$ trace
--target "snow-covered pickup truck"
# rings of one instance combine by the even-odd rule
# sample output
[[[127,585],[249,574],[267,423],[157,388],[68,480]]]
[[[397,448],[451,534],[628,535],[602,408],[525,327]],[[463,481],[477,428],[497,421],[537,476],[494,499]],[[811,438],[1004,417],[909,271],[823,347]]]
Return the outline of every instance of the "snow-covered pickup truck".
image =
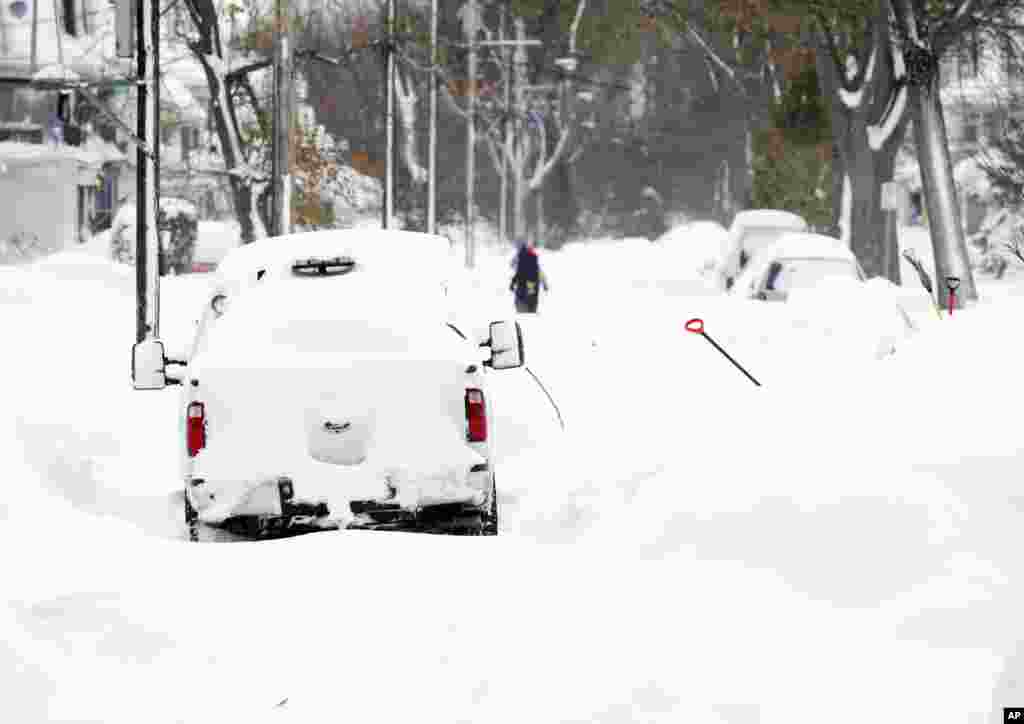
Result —
[[[514,320],[469,328],[457,326],[448,302],[443,268],[450,252],[445,238],[411,232],[358,230],[307,233],[259,241],[230,252],[219,267],[199,321],[197,333],[178,380],[168,374],[161,341],[147,340],[134,347],[133,368],[136,389],[158,389],[169,383],[182,383],[181,434],[186,517],[194,536],[199,522],[255,537],[326,528],[385,528],[492,535],[497,533],[498,515],[489,420],[494,414],[486,389],[489,371],[520,367],[524,362],[521,330]]]

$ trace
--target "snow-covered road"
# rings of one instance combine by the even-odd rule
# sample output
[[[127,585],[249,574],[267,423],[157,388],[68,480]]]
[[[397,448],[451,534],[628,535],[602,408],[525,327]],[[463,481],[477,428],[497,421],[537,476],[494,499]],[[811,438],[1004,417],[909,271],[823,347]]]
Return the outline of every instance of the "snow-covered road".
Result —
[[[249,545],[190,545],[182,540],[175,451],[177,390],[133,393],[128,380],[128,355],[134,335],[133,272],[92,257],[67,253],[26,269],[0,268],[0,324],[2,328],[0,456],[7,462],[0,517],[5,562],[0,597],[0,720],[83,722],[327,721],[514,722],[811,722],[915,721],[998,722],[1002,706],[1024,706],[1021,541],[1023,441],[1016,423],[1023,393],[1002,370],[1021,356],[1014,330],[1024,305],[1017,281],[983,289],[984,303],[941,324],[918,309],[923,335],[883,363],[849,354],[852,332],[823,333],[793,311],[714,296],[697,280],[683,280],[646,249],[622,244],[545,256],[554,289],[535,318],[523,319],[529,364],[559,404],[567,430],[527,373],[494,376],[503,535],[481,539],[341,532]],[[186,339],[203,277],[167,279],[163,286],[163,336],[172,343]],[[462,283],[478,308],[509,316],[505,258],[484,256],[478,281]],[[757,389],[703,340],[681,329],[691,316],[705,319],[707,331],[762,382]]]

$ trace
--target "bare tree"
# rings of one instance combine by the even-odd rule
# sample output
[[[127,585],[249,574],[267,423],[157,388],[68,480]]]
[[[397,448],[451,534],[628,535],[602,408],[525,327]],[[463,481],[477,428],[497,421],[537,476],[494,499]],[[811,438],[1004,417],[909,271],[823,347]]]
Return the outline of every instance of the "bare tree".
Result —
[[[193,22],[193,32],[185,36],[188,47],[203,69],[210,89],[212,114],[220,149],[229,178],[243,244],[267,237],[267,221],[260,211],[260,195],[265,197],[271,180],[252,166],[241,132],[235,98],[236,91],[240,89],[246,91],[258,118],[262,116],[257,103],[257,97],[249,82],[249,73],[269,67],[270,61],[262,61],[233,70],[229,69],[219,23],[218,13],[213,0],[183,0]]]
[[[961,305],[968,300],[977,300],[977,292],[969,261],[955,185],[941,98],[940,58],[969,36],[980,40],[1005,38],[1007,32],[1020,28],[1020,1],[1014,0],[949,0],[939,3],[926,3],[921,0],[893,0],[894,14],[893,32],[903,54],[917,151],[934,252],[937,282],[935,292],[940,303],[949,295],[948,277],[957,277],[960,281],[956,298]]]
[[[513,202],[511,230],[513,234],[523,234],[526,228],[526,207],[529,197],[541,189],[545,180],[560,161],[568,158],[575,141],[576,121],[576,105],[572,72],[563,72],[557,84],[557,104],[552,125],[531,124],[529,114],[522,110],[525,104],[522,95],[512,101],[513,108],[508,107],[494,94],[488,95],[487,100],[476,115],[476,122],[484,127],[478,137],[484,141],[494,168],[500,175],[503,165],[507,162],[512,184]],[[504,62],[500,52],[488,52],[489,58],[499,70],[502,85],[514,82],[520,90],[526,83],[527,58],[523,46],[517,46],[511,68]],[[434,69],[441,77],[441,96],[449,109],[468,123],[471,115],[454,98],[465,85],[457,81],[449,70],[442,67]],[[576,44],[580,24],[587,6],[587,0],[577,0],[575,12],[568,33],[569,58],[576,54]],[[524,18],[515,18],[516,39],[525,40],[526,26]],[[431,71],[405,54],[401,54],[402,62],[418,70]],[[513,130],[506,141],[503,133],[506,121],[511,122]],[[479,93],[479,88],[465,88],[467,93]],[[554,138],[553,144],[546,144],[547,138]],[[493,32],[483,29],[492,38]]]
[[[754,190],[755,132],[767,122],[771,105],[783,98],[787,85],[778,41],[779,35],[774,26],[780,16],[770,13],[766,0],[720,3],[709,0],[677,0],[663,16],[688,44],[702,53],[709,80],[723,106],[743,120],[742,140],[721,164],[715,182],[719,221],[728,224],[734,213],[750,205]],[[770,32],[766,34],[754,31],[756,16],[763,16]]]

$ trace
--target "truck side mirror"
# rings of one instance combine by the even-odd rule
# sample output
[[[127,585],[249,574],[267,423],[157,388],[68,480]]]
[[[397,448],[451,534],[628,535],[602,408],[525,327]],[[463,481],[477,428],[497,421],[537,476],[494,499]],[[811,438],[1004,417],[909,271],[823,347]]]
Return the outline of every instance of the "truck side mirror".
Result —
[[[163,343],[157,339],[146,339],[134,345],[132,351],[132,378],[134,390],[154,390],[163,389],[167,386],[166,367],[166,362]]]
[[[512,320],[492,322],[490,328],[490,340],[488,344],[491,348],[491,359],[484,364],[496,370],[514,369],[523,366],[525,360],[523,339],[519,322]]]

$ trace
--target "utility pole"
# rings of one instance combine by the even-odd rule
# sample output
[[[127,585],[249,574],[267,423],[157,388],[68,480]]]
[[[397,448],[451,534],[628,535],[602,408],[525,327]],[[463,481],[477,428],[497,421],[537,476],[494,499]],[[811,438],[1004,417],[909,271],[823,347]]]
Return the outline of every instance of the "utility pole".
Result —
[[[438,81],[437,66],[438,0],[431,0],[431,63],[430,86],[430,117],[428,162],[429,164],[427,234],[436,234],[436,202],[437,190],[436,185],[437,119]]]
[[[468,36],[468,48],[469,52],[468,65],[468,122],[466,167],[467,171],[467,182],[466,240],[465,261],[467,269],[473,269],[475,260],[474,216],[476,121],[477,68],[476,47],[476,37],[478,30],[476,0],[467,0],[469,9],[466,15],[466,32]]]
[[[502,126],[502,145],[504,150],[502,156],[499,216],[499,238],[503,247],[508,243],[508,234],[507,200],[508,192],[508,122],[510,98],[511,70],[509,63],[510,56],[508,48],[502,48],[503,73],[505,74],[504,95]],[[500,41],[506,41],[508,11],[508,5],[502,5],[499,37]]]
[[[525,45],[525,21],[521,18],[515,18],[516,40],[524,45],[515,46],[513,57],[513,76],[515,84],[515,106],[516,132],[514,142],[521,151],[523,140],[523,119],[526,84],[526,75],[527,59]],[[513,223],[514,233],[520,238],[526,240],[525,191],[524,186],[526,182],[523,173],[523,169],[521,165],[516,171],[517,175],[515,186],[513,190],[514,197],[513,210]]]
[[[496,41],[490,40],[478,41],[477,34],[480,29],[478,22],[480,17],[475,0],[468,0],[463,7],[463,29],[467,36],[468,60],[468,97],[467,171],[466,256],[466,268],[473,269],[475,259],[474,217],[473,213],[475,184],[476,108],[476,94],[478,90],[476,48],[482,46],[516,47],[517,56],[522,50],[523,46],[543,44],[541,40],[527,40],[522,30],[516,40],[507,40],[503,38]],[[522,19],[516,19],[517,27],[524,27]]]
[[[290,44],[291,17],[290,0],[275,0],[275,17],[276,25],[274,55],[274,74],[273,177],[274,191],[273,196],[275,207],[273,215],[276,235],[280,236],[291,233],[291,192],[290,159],[291,121],[293,100],[292,87],[292,62]]]
[[[395,102],[394,96],[395,76],[394,35],[396,22],[395,11],[395,0],[387,0],[387,42],[385,47],[386,59],[385,77],[386,89],[386,156],[385,161],[384,216],[382,227],[386,229],[390,228],[394,212],[394,180],[395,176],[394,163],[394,138],[395,126],[394,122]]]
[[[144,142],[137,148],[136,223],[136,296],[137,300],[136,337],[138,342],[159,336],[159,259],[160,255],[158,230],[159,196],[158,158],[160,134],[158,74],[159,30],[159,8],[157,0],[137,0],[135,13],[137,73],[137,134]]]

